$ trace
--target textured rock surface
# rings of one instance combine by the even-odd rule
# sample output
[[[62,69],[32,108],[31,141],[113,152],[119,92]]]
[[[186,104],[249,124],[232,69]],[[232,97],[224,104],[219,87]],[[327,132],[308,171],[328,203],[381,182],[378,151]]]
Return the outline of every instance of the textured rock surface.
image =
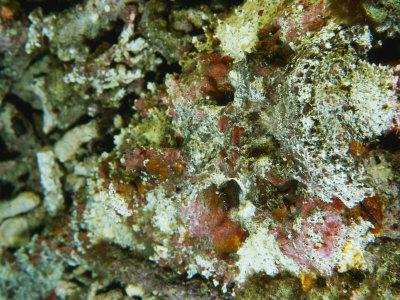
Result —
[[[400,34],[399,27],[400,5],[395,1],[338,1],[334,0],[160,1],[76,0],[60,2],[0,0],[0,299],[191,299],[399,299],[400,219],[399,185],[400,159],[399,116]]]
[[[31,210],[40,204],[41,201],[39,196],[31,192],[23,192],[16,197],[8,201],[4,201],[0,202],[0,221],[4,220],[3,219],[15,216],[19,214],[25,213]]]
[[[38,168],[39,166],[41,184],[44,190],[44,206],[50,215],[55,215],[63,208],[64,202],[64,198],[60,179],[62,175],[60,168],[56,160],[55,154],[51,148],[45,148],[37,152]]]

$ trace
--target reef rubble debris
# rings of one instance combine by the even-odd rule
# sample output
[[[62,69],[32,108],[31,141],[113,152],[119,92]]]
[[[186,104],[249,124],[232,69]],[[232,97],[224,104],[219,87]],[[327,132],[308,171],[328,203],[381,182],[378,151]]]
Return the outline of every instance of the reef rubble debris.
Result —
[[[400,298],[400,248],[400,140],[399,135],[400,101],[400,5],[395,1],[280,0],[200,1],[189,3],[179,0],[71,0],[57,6],[46,6],[44,1],[0,0],[0,297],[26,299],[258,299],[268,297],[272,299],[340,299]]]

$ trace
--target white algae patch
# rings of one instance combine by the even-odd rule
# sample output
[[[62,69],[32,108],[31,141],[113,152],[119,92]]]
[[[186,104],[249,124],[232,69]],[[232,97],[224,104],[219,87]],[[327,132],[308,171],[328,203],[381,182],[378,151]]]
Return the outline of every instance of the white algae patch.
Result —
[[[15,216],[19,214],[28,212],[39,205],[41,201],[40,197],[36,194],[31,192],[22,192],[16,197],[10,200],[6,201],[0,202],[0,223],[3,219]]]
[[[270,234],[266,228],[260,227],[256,233],[252,234],[238,251],[239,259],[237,265],[240,271],[238,277],[235,279],[239,282],[245,282],[246,277],[260,272],[264,272],[270,276],[275,275],[282,271],[289,271],[295,274],[299,272],[299,266],[290,258],[283,254],[280,250],[279,246],[274,237]]]
[[[50,148],[46,148],[37,153],[37,159],[40,172],[41,183],[45,191],[44,204],[46,208],[50,215],[55,215],[63,208],[64,202],[64,197],[60,178],[63,174],[56,160],[53,150]]]
[[[95,138],[98,137],[98,133],[97,126],[96,122],[92,121],[89,123],[75,127],[69,131],[55,144],[54,151],[57,157],[61,162],[65,162],[74,158],[74,156],[80,148],[82,144],[86,143]]]
[[[261,1],[263,0],[251,0],[245,2],[242,6],[236,8],[233,14],[225,20],[220,20],[216,32],[216,36],[221,42],[222,49],[229,55],[236,60],[240,60],[244,58],[245,54],[253,52],[253,49],[258,41],[258,33],[259,29],[266,25],[276,11],[283,2],[283,0]],[[261,9],[264,12],[260,15],[258,13]]]

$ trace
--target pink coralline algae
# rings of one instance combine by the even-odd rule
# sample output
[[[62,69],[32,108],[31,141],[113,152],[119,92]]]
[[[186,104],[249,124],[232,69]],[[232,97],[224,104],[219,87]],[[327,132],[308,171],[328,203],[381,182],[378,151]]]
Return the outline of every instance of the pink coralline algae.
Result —
[[[203,192],[201,197],[181,209],[181,212],[185,222],[187,223],[189,232],[193,237],[208,237],[213,244],[214,248],[218,252],[234,253],[238,250],[240,243],[244,241],[244,232],[240,227],[240,223],[229,220],[229,213],[228,202],[234,199],[227,200],[228,195],[219,195],[215,188],[211,187]],[[208,204],[209,208],[205,208],[204,202]]]
[[[314,199],[308,198],[304,199],[300,198],[298,201],[304,202],[299,213],[299,217],[292,221],[284,221],[282,226],[277,226],[275,236],[280,244],[281,250],[295,261],[302,266],[303,271],[313,272],[315,270],[325,275],[330,275],[338,264],[342,258],[343,249],[347,242],[351,242],[352,236],[352,227],[356,226],[362,219],[353,219],[349,210],[337,199],[332,203],[326,204]],[[366,229],[365,235],[369,229]]]

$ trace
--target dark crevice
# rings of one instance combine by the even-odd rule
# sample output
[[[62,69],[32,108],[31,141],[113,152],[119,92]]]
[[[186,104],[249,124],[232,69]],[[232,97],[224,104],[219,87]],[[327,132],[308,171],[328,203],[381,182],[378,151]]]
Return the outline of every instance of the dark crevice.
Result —
[[[267,156],[273,149],[271,149],[271,146],[267,144],[261,144],[259,145],[254,145],[249,148],[248,153],[248,157],[253,158],[258,158],[263,156]]]
[[[251,123],[255,124],[254,123],[260,119],[260,115],[259,112],[255,111],[251,112],[248,115],[248,119]]]
[[[390,39],[383,39],[379,41],[379,43],[370,49],[367,54],[369,62],[377,64],[388,65],[397,65],[400,61],[400,37]]]
[[[0,161],[4,161],[11,160],[18,158],[20,154],[18,151],[9,151],[7,144],[1,136],[0,134]]]
[[[258,158],[264,156],[268,156],[273,154],[280,148],[280,144],[279,143],[276,139],[271,136],[269,136],[268,140],[266,143],[260,144],[256,144],[249,147],[247,155],[251,158]]]
[[[27,127],[24,121],[24,120],[17,116],[14,116],[11,120],[11,126],[16,136],[19,137],[27,133],[28,131]]]
[[[15,189],[15,186],[10,182],[4,180],[0,180],[0,199],[11,198]]]
[[[65,274],[69,274],[73,273],[74,270],[76,270],[76,266],[72,266],[68,264],[66,264],[64,268],[64,272]],[[72,281],[74,278],[69,279]]]
[[[133,113],[132,105],[132,96],[128,96],[124,98],[123,104],[118,110],[114,109],[106,109],[102,110],[99,117],[103,122],[98,123],[98,132],[100,137],[86,144],[85,146],[90,153],[100,154],[104,152],[111,152],[114,147],[114,137],[119,131],[119,129],[114,127],[113,122],[114,118],[118,113],[122,116],[124,124],[128,124],[131,117]]]
[[[24,11],[28,14],[35,9],[39,7],[41,7],[44,13],[44,14],[55,13],[60,12],[73,6],[84,1],[80,0],[54,0],[50,1],[36,0],[26,0],[24,1],[19,1],[19,8]]]
[[[83,115],[83,116],[79,118],[76,122],[69,127],[68,130],[77,126],[86,124],[90,122],[93,118],[87,115]]]
[[[264,67],[269,66],[283,66],[287,65],[287,64],[294,53],[290,46],[285,42],[281,40],[280,34],[283,28],[276,26],[266,26],[268,27],[261,28],[258,33],[259,41],[257,44],[257,52],[248,55],[250,62],[250,69],[255,68],[256,69],[260,66]]]
[[[317,287],[323,288],[327,286],[326,278],[325,278],[322,276],[317,276],[314,283],[316,288]]]
[[[22,114],[25,119],[23,120],[23,128],[21,126],[22,124],[11,124],[11,126],[18,126],[14,128],[18,138],[18,133],[21,133],[25,130],[23,129],[24,126],[27,130],[30,126],[31,127],[35,136],[39,139],[40,144],[47,144],[46,139],[40,127],[42,123],[36,120],[43,120],[43,113],[41,110],[33,108],[30,103],[26,102],[14,94],[7,94],[4,99],[4,103],[9,103],[15,107],[20,114]]]
[[[9,103],[16,107],[17,110],[32,124],[34,124],[34,114],[37,113],[43,114],[41,110],[34,109],[31,105],[23,100],[17,96],[13,94],[7,94],[4,99],[4,103]]]
[[[57,59],[56,57],[51,54],[47,51],[45,51],[39,53],[32,58],[30,62],[24,69],[24,71],[28,70],[30,68],[35,64],[39,63],[41,60],[45,59],[46,56],[52,56],[52,57]],[[35,77],[38,77],[43,75],[47,75],[47,73],[41,74],[43,73],[35,73]],[[47,40],[46,41],[47,43]]]
[[[90,152],[96,154],[100,154],[104,152],[106,152],[110,153],[113,149],[115,145],[114,144],[114,133],[111,134],[107,134],[101,137],[101,139],[95,141],[90,144]]]
[[[84,288],[85,287],[85,283],[79,280],[79,278],[76,278],[74,277],[68,280],[73,283],[74,283],[79,286]],[[87,278],[91,278],[91,274],[90,272],[86,272],[90,274],[90,277]],[[70,272],[72,273],[73,272],[72,267]],[[68,273],[68,271],[65,271],[65,273]]]
[[[101,54],[106,51],[113,45],[118,43],[118,39],[122,30],[124,26],[124,22],[122,20],[118,20],[114,22],[110,23],[111,29],[107,31],[104,31],[94,39],[92,40],[86,39],[85,44],[89,46],[90,51],[95,57]]]
[[[225,92],[227,93],[223,93],[220,97],[217,97],[216,101],[218,106],[225,106],[232,102],[233,102],[234,98],[234,93],[232,92]]]
[[[229,210],[229,209],[238,207],[240,202],[240,195],[242,191],[239,185],[236,180],[232,179],[223,184],[219,189],[220,195],[224,197],[224,205],[225,209]]]
[[[114,281],[107,285],[107,286],[102,288],[98,290],[96,294],[98,295],[100,294],[109,292],[113,290],[117,290],[124,291],[123,285],[119,282],[118,281]]]
[[[123,119],[124,126],[129,123],[130,119],[134,115],[135,111],[134,109],[135,101],[138,98],[133,94],[128,94],[122,99],[120,101],[121,104],[116,113],[120,115]]]
[[[365,274],[359,270],[352,270],[348,271],[348,273],[352,278],[354,281],[359,282],[363,281],[365,278]]]
[[[284,204],[288,206],[293,205],[297,197],[300,187],[301,189],[300,184],[297,180],[289,180],[288,182],[277,186],[277,193],[280,194]]]
[[[399,150],[400,150],[400,134],[396,131],[392,131],[378,138],[376,142],[374,142],[369,145],[372,149],[377,149],[375,148],[381,149],[385,149],[393,153]]]
[[[158,73],[153,71],[150,71],[145,74],[145,82],[156,82],[157,80],[158,75],[159,75]]]
[[[30,235],[34,235],[36,234],[40,236],[42,232],[43,232],[45,228],[45,224],[43,224],[35,228],[30,232],[32,234]]]
[[[390,285],[392,286],[390,287],[394,288],[398,290],[400,290],[400,280],[398,280]]]
[[[188,8],[189,8],[201,5],[205,5],[209,6],[212,10],[216,12],[220,12],[228,9],[233,6],[237,6],[242,4],[245,1],[241,0],[193,0],[191,1],[180,0],[176,1],[173,1],[172,5],[173,9]]]
[[[187,34],[190,34],[192,36],[198,36],[202,34],[204,34],[204,29],[202,28],[195,28],[195,27]]]
[[[73,198],[74,194],[72,194],[66,191],[63,191],[64,195],[65,203],[65,209],[68,210],[72,206],[73,202]],[[63,186],[66,186],[66,184],[67,183],[63,182]]]
[[[175,144],[178,149],[182,149],[184,145],[185,140],[184,139],[182,136],[175,136],[174,139]]]
[[[86,114],[82,116],[76,121],[72,124],[69,125],[66,129],[62,130],[62,132],[66,132],[72,129],[77,126],[82,125],[84,125],[90,122],[93,118]]]
[[[279,185],[277,185],[277,190],[279,193],[283,193],[294,192],[297,190],[298,184],[299,184],[297,180],[291,180]]]
[[[31,173],[27,172],[23,174],[18,177],[18,181],[23,182],[27,182],[29,180],[30,174]]]
[[[175,10],[177,10],[181,8],[187,8],[194,7],[200,5],[211,5],[209,4],[213,1],[211,0],[193,0],[191,1],[179,0],[177,1],[173,1],[172,4],[172,8]]]
[[[154,82],[158,84],[163,84],[166,74],[170,74],[175,73],[179,74],[183,71],[181,67],[178,63],[168,64],[164,57],[162,57],[162,62],[157,68],[156,72],[147,72],[145,76],[145,81],[148,82]]]

